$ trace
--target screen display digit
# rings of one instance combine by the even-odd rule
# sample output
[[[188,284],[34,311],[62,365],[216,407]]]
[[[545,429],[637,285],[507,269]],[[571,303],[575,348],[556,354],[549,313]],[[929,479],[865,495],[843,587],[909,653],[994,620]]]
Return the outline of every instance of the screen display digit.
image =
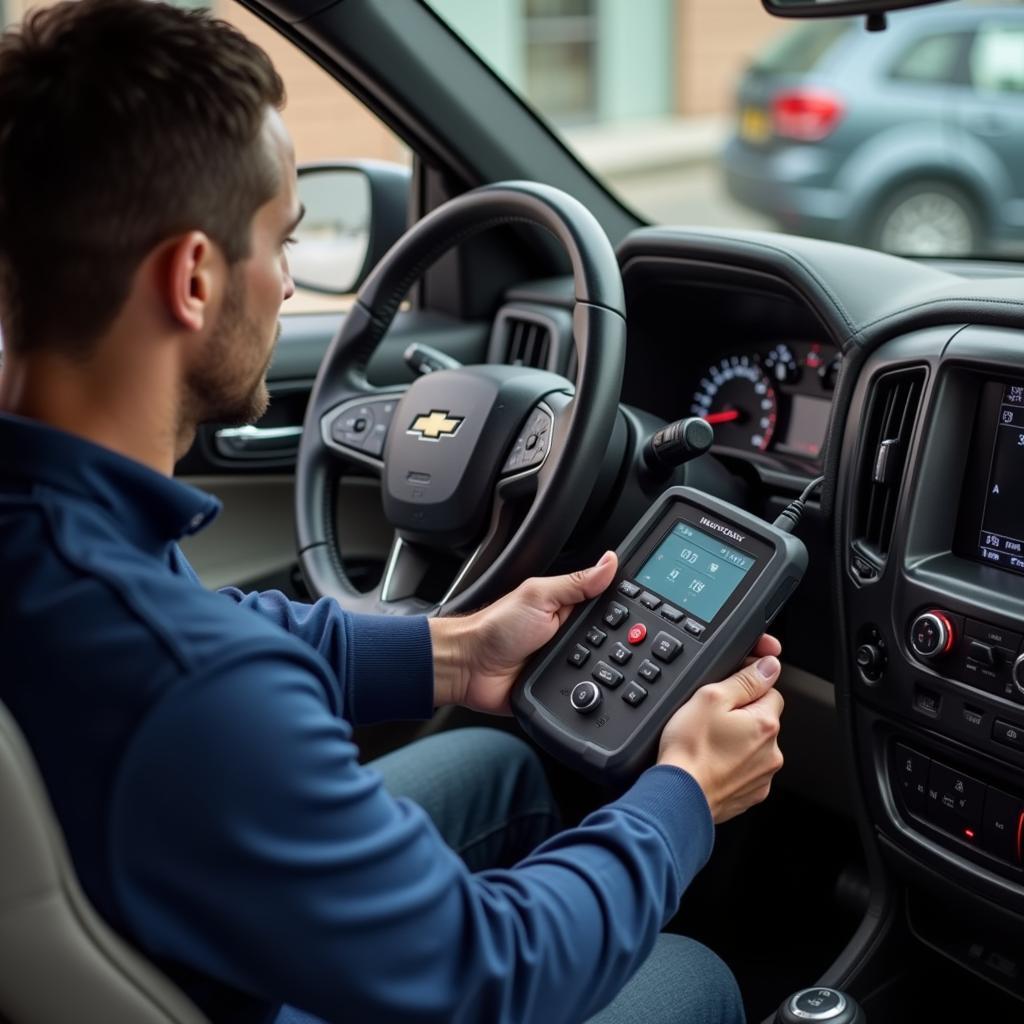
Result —
[[[1024,574],[1024,384],[1006,384],[999,409],[979,540],[979,551],[983,561]]]
[[[715,537],[694,528],[685,522],[678,522],[635,575],[638,581],[672,604],[687,611],[695,617],[710,622],[726,602],[755,563],[756,559],[750,555],[724,544]]]

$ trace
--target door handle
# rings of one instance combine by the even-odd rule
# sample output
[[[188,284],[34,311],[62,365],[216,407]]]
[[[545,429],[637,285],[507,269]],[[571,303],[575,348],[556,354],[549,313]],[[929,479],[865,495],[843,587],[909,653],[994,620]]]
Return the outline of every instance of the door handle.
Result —
[[[265,428],[248,425],[243,427],[225,428],[217,430],[214,435],[214,445],[218,454],[225,458],[237,459],[281,458],[292,455],[297,451],[303,430],[302,426],[297,425]]]

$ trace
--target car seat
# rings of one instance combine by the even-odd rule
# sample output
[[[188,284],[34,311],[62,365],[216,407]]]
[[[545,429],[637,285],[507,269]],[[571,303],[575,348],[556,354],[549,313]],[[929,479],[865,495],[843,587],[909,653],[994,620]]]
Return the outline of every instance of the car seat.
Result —
[[[30,750],[8,710],[0,702],[0,1021],[10,1024],[209,1024],[182,992],[111,930],[91,907],[77,882],[62,834]]]

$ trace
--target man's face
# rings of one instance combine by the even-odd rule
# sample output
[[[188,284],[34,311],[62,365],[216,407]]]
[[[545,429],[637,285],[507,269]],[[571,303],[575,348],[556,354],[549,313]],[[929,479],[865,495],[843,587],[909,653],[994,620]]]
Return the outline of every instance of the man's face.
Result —
[[[302,214],[298,201],[293,145],[278,113],[269,109],[263,131],[264,143],[279,168],[278,194],[257,210],[252,223],[250,256],[231,267],[222,304],[199,364],[192,367],[186,381],[194,422],[214,422],[241,425],[254,422],[265,413],[269,400],[265,377],[280,330],[278,318],[282,302],[295,292],[287,261],[287,243]]]

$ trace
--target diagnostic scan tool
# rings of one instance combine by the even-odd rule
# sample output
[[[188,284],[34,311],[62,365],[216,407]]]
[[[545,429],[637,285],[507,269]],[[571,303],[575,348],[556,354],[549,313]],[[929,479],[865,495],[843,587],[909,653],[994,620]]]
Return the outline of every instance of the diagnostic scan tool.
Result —
[[[628,781],[652,762],[660,735],[669,717],[704,683],[717,681],[734,672],[797,586],[807,566],[807,548],[791,533],[817,480],[771,524],[731,504],[688,487],[668,488],[618,549],[619,573],[604,594],[578,607],[553,640],[531,661],[513,691],[513,708],[524,730],[543,748],[591,778],[614,785]]]

